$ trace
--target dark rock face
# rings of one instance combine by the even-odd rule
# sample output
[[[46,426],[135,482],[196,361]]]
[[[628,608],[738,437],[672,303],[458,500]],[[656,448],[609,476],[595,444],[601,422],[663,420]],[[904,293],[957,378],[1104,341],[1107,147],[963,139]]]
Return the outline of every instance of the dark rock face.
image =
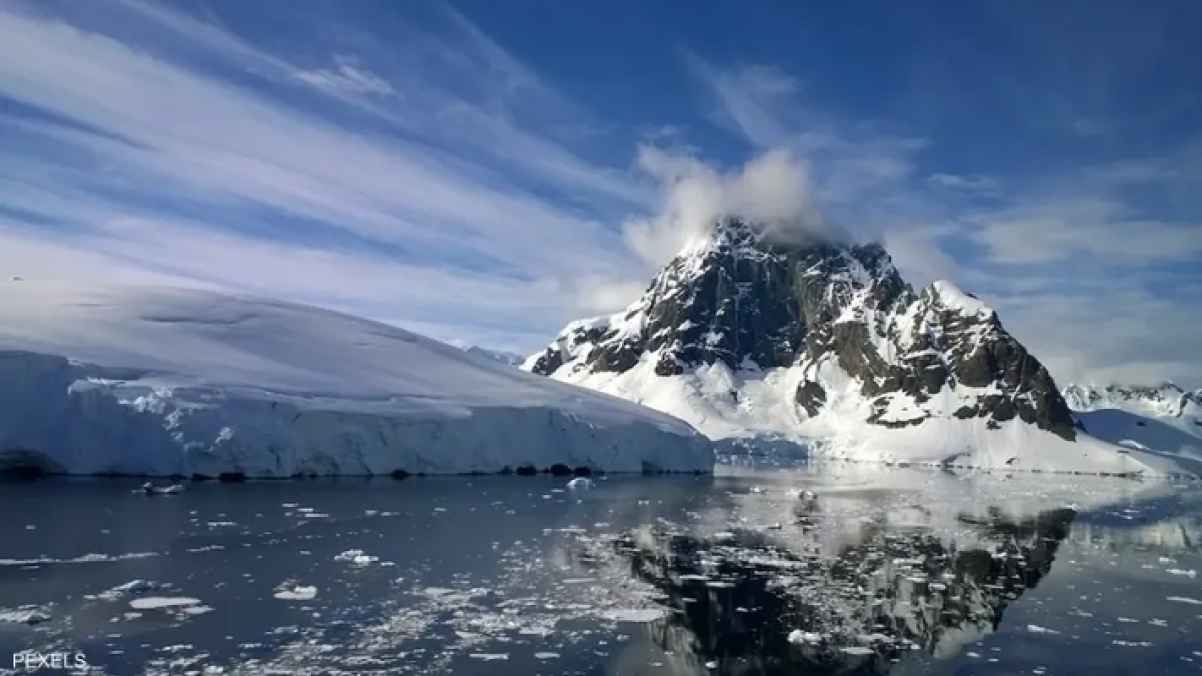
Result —
[[[532,372],[547,375],[567,368],[569,373],[624,372],[651,358],[657,376],[676,376],[695,366],[722,363],[731,369],[802,366],[805,376],[796,389],[794,401],[810,418],[821,414],[829,399],[822,372],[833,364],[859,383],[860,394],[872,404],[868,422],[889,427],[917,426],[929,417],[986,418],[991,426],[1017,418],[1072,441],[1076,436],[1072,416],[1050,375],[1002,326],[994,312],[948,283],[937,283],[917,294],[901,277],[880,244],[846,245],[828,243],[784,244],[764,240],[754,226],[732,217],[719,222],[709,243],[681,253],[658,275],[638,302],[619,315],[571,323],[533,364]],[[939,410],[931,399],[951,387],[961,402],[954,410]]]
[[[626,371],[646,352],[660,352],[656,373],[673,376],[689,365],[721,361],[736,369],[747,360],[762,368],[792,365],[805,348],[810,328],[827,326],[851,299],[850,283],[831,289],[831,279],[848,279],[858,272],[879,277],[870,297],[874,306],[887,306],[911,291],[897,273],[884,249],[875,243],[851,248],[819,243],[805,248],[789,247],[759,241],[753,229],[740,220],[725,221],[714,235],[714,245],[703,252],[681,254],[671,261],[649,287],[640,302],[622,315],[620,322],[638,321],[643,329],[633,333],[599,320],[574,322],[561,334],[562,348],[550,347],[536,360],[532,372],[548,376],[565,363],[565,357],[586,348],[583,363],[590,371]]]

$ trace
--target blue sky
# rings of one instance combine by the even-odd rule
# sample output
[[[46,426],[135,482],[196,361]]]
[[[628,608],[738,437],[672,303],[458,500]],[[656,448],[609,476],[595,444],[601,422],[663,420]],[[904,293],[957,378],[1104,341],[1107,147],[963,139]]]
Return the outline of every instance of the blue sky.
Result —
[[[448,340],[531,352],[572,318],[618,309],[633,300],[660,264],[716,208],[794,217],[803,226],[883,240],[912,283],[947,277],[994,303],[1006,324],[1063,380],[1173,380],[1202,386],[1202,3],[988,3],[982,7],[884,2],[808,8],[796,3],[560,3],[556,2],[350,3],[135,2],[105,2],[0,2],[0,273],[25,277],[180,284],[267,294],[356,312]]]

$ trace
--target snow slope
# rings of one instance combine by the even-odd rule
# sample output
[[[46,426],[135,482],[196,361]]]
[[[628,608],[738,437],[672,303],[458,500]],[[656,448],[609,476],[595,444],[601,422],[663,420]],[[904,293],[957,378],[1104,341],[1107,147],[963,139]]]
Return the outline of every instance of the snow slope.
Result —
[[[793,403],[793,394],[805,376],[805,367],[731,369],[721,362],[698,366],[680,375],[665,377],[654,374],[657,355],[648,355],[627,372],[557,372],[555,377],[648,406],[685,420],[713,439],[787,440],[823,456],[858,461],[942,465],[1034,471],[1161,475],[1179,473],[1202,474],[1202,465],[1155,452],[1160,448],[1126,448],[1089,434],[1079,434],[1072,442],[1015,419],[991,427],[986,420],[932,415],[920,426],[889,428],[865,422],[871,408],[859,393],[858,382],[843,375],[843,388],[828,387],[828,405],[818,416],[809,417]],[[944,388],[945,402],[927,402],[927,409],[955,410],[959,395],[954,388]],[[824,382],[836,382],[839,376],[834,367]]]
[[[91,288],[24,281],[0,282],[0,466],[31,465],[67,473],[216,474],[226,472],[260,476],[488,471],[529,463],[541,467],[557,463],[616,471],[712,469],[710,442],[684,422],[627,402],[522,372],[397,328],[308,306],[194,290],[163,288]]]
[[[1117,385],[1098,386],[1070,384],[1064,388],[1063,393],[1074,414],[1090,433],[1114,443],[1137,449],[1153,449],[1186,457],[1202,460],[1202,390],[1189,392],[1171,382],[1149,387]]]

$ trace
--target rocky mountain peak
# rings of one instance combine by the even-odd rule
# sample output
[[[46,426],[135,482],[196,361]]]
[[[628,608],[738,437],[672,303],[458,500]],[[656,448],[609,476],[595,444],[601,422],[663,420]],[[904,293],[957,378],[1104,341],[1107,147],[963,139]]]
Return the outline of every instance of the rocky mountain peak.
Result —
[[[571,323],[544,352],[529,359],[526,367],[536,373],[587,384],[589,374],[625,374],[646,363],[660,379],[679,376],[719,364],[732,373],[761,373],[775,369],[797,369],[802,375],[791,397],[801,420],[832,413],[832,388],[846,389],[845,382],[854,382],[867,424],[906,428],[936,417],[964,419],[983,418],[991,428],[1017,418],[1070,440],[1075,436],[1071,414],[1046,369],[1003,329],[996,312],[975,296],[941,280],[918,292],[903,280],[883,246],[784,237],[769,228],[734,217],[719,219],[708,238],[692,242],[664,267],[638,301],[616,315]],[[727,395],[738,401],[736,384]]]
[[[563,347],[575,354],[588,347],[584,368],[622,372],[632,367],[644,353],[658,353],[657,374],[674,376],[690,366],[723,362],[730,368],[787,366],[793,364],[804,349],[811,327],[830,323],[856,302],[878,307],[913,297],[913,290],[902,281],[886,251],[879,244],[849,245],[817,241],[805,243],[788,242],[771,236],[771,232],[734,217],[719,220],[708,238],[691,244],[667,264],[640,299],[619,316],[569,324],[559,348],[553,346],[532,364],[533,371],[547,376],[562,365]]]

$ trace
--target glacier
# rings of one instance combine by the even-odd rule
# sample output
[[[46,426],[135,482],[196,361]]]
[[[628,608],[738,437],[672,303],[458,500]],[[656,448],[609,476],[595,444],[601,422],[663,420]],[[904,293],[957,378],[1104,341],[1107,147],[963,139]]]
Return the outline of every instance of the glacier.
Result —
[[[12,280],[0,286],[0,467],[56,473],[281,477],[304,475],[359,475],[490,472],[527,465],[544,468],[556,463],[613,472],[712,470],[714,449],[708,439],[681,420],[610,396],[536,376],[389,325],[309,306],[196,289],[104,286]]]

